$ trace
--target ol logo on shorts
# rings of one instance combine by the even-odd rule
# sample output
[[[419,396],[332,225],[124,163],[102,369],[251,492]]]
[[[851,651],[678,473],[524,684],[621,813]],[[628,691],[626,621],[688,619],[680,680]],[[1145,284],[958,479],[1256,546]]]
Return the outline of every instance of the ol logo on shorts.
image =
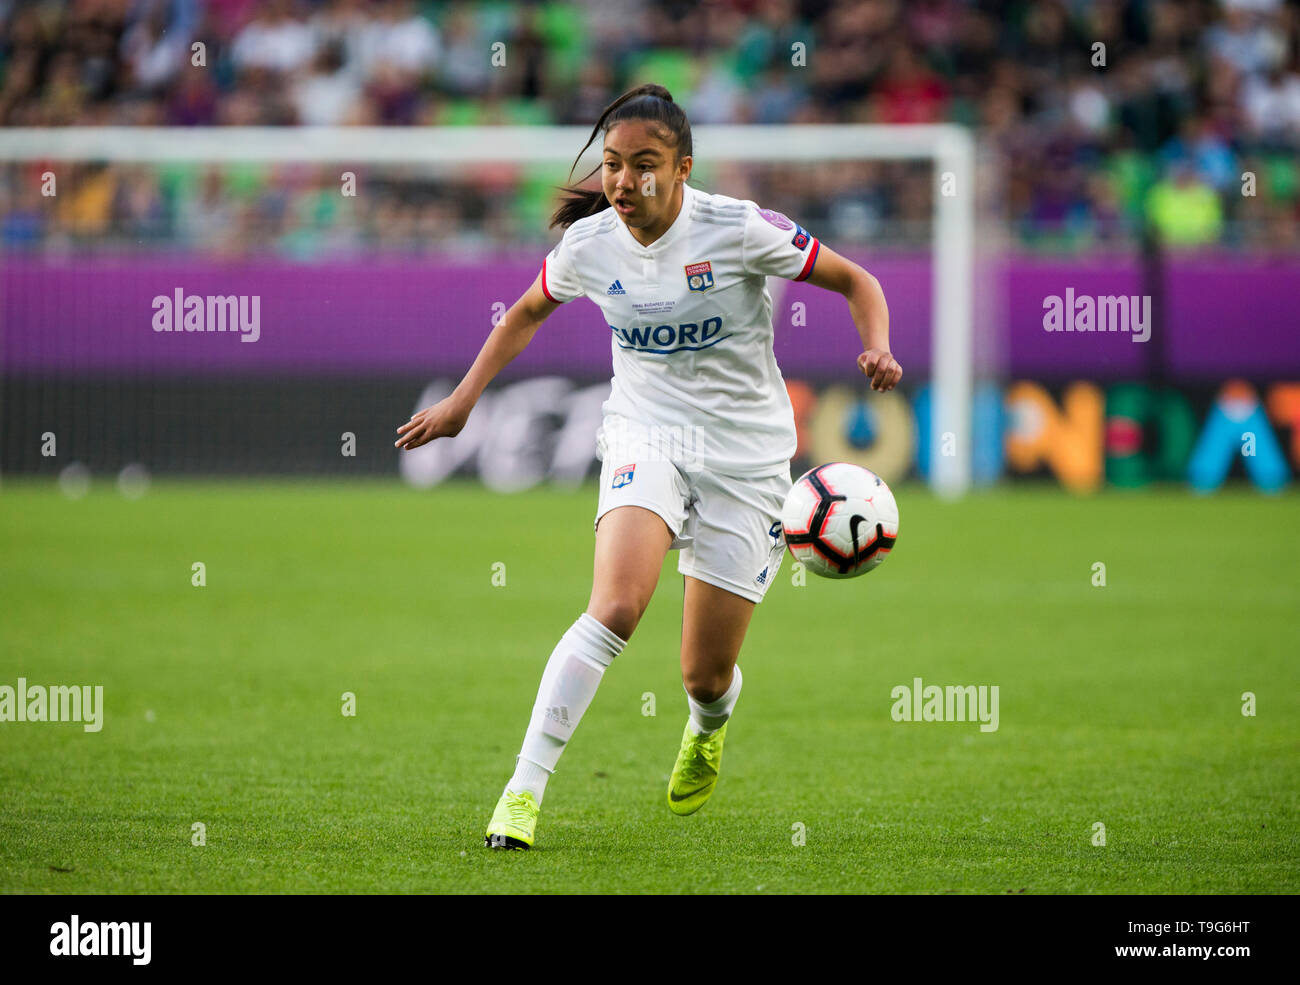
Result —
[[[620,488],[629,484],[633,481],[634,475],[635,464],[632,464],[617,468],[614,473],[611,488],[616,489]]]

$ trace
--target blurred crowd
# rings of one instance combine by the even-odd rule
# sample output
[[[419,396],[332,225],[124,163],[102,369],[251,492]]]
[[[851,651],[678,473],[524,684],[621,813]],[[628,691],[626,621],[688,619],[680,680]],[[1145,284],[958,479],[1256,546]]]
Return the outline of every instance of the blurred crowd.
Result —
[[[989,205],[1020,243],[1058,249],[1131,244],[1148,229],[1176,247],[1217,245],[1300,251],[1300,0],[491,0],[447,3],[392,0],[0,0],[0,126],[143,125],[147,126],[593,124],[605,104],[630,85],[653,80],[671,89],[695,123],[957,123],[977,129],[995,174]],[[542,238],[558,175],[467,174],[436,180],[401,168],[365,173],[355,199],[339,196],[338,174],[317,168],[140,167],[80,162],[65,172],[57,207],[41,196],[32,165],[0,164],[0,242],[12,248],[111,239],[146,244],[181,242],[237,252],[252,243],[304,254],[356,245],[425,248],[452,241],[492,247]],[[715,190],[774,203],[842,240],[924,242],[934,179],[923,166],[866,163],[816,167],[794,181],[788,168],[736,167],[713,175]]]

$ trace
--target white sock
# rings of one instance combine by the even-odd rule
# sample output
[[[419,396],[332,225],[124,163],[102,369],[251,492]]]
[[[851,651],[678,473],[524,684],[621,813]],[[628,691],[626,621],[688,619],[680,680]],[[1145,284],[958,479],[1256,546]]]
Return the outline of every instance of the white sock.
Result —
[[[546,665],[514,773],[505,788],[517,793],[531,792],[538,803],[542,801],[547,782],[554,771],[565,746],[593,698],[605,670],[626,645],[625,641],[587,613],[583,613],[559,640]]]
[[[742,676],[739,666],[735,666],[731,684],[723,694],[713,702],[705,703],[697,701],[688,692],[687,697],[690,710],[690,722],[692,730],[695,734],[711,734],[719,729],[729,719],[740,694],[742,686]]]

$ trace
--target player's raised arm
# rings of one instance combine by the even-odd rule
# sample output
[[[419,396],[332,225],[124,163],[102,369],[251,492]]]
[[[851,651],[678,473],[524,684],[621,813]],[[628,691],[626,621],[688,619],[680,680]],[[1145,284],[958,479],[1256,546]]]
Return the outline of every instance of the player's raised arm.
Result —
[[[471,367],[453,393],[437,403],[417,413],[397,429],[398,439],[394,446],[409,451],[437,438],[455,436],[463,429],[472,410],[488,383],[526,347],[541,324],[560,304],[547,298],[543,285],[543,273],[539,273],[532,285],[504,315],[489,335]]]
[[[889,314],[883,290],[875,277],[859,265],[837,254],[823,243],[819,249],[814,267],[806,281],[819,287],[842,294],[847,299],[851,316],[859,332],[864,349],[858,358],[858,366],[871,381],[872,388],[881,392],[891,390],[902,378],[902,367],[889,351]]]

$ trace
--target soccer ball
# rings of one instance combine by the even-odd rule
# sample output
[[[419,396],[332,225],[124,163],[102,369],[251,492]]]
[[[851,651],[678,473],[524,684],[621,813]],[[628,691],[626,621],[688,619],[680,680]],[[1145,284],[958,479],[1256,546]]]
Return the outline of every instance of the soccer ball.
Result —
[[[829,463],[813,468],[794,482],[782,508],[782,524],[786,542],[794,558],[815,574],[830,578],[852,578],[872,570],[880,564],[893,547],[898,535],[899,511],[893,494],[884,481],[871,471],[849,463]]]

